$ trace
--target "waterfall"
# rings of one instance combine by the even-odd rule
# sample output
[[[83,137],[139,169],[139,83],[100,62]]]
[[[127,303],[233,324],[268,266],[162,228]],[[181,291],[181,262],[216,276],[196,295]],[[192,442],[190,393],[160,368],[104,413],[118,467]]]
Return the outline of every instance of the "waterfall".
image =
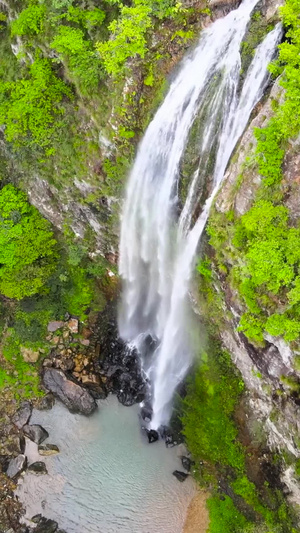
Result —
[[[188,290],[198,244],[205,226],[213,200],[219,188],[232,152],[247,124],[252,110],[261,97],[268,82],[267,65],[271,60],[281,36],[280,24],[268,34],[256,51],[251,64],[243,80],[241,73],[240,47],[252,12],[258,0],[244,0],[238,9],[229,13],[225,18],[218,20],[202,33],[197,47],[184,61],[163,102],[149,126],[140,144],[134,165],[130,175],[122,216],[119,271],[123,281],[123,289],[119,323],[120,336],[140,352],[144,368],[151,382],[153,413],[151,427],[155,429],[168,423],[171,411],[171,402],[176,388],[186,374],[192,362],[193,354],[189,337],[189,305]],[[203,118],[203,125],[199,140],[199,166],[191,180],[185,204],[179,217],[178,212],[178,185],[179,167],[193,122],[199,111]],[[212,190],[197,221],[192,227],[192,216],[197,199],[197,183],[205,178],[210,167]],[[150,344],[155,346],[150,355],[146,348]],[[207,165],[214,156],[214,169]]]

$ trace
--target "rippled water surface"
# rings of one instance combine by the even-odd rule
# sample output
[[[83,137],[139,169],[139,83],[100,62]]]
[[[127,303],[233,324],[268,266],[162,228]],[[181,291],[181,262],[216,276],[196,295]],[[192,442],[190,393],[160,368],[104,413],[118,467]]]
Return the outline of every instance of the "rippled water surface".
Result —
[[[163,442],[148,444],[140,429],[137,406],[130,408],[123,406],[111,395],[108,400],[100,402],[98,411],[89,418],[70,414],[63,405],[57,403],[50,412],[34,412],[31,423],[40,423],[49,431],[50,437],[46,442],[57,444],[61,451],[59,455],[43,458],[38,456],[36,446],[32,442],[28,447],[29,463],[38,460],[45,460],[49,475],[39,476],[27,472],[16,493],[27,507],[27,517],[31,517],[40,511],[46,517],[57,519],[60,527],[71,533],[182,533],[187,507],[196,490],[191,478],[180,484],[172,474],[175,469],[182,469],[179,457],[181,450],[177,447],[168,450]]]

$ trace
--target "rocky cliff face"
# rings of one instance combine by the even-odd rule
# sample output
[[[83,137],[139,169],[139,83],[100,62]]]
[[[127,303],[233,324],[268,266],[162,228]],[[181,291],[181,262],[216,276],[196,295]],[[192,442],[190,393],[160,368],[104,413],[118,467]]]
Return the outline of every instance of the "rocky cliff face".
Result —
[[[81,99],[77,109],[70,109],[70,113],[76,112],[76,127],[82,140],[82,146],[77,149],[78,160],[76,163],[76,153],[64,156],[64,146],[58,147],[57,156],[63,160],[49,168],[43,163],[36,167],[35,161],[29,159],[24,169],[24,155],[17,157],[9,145],[2,144],[1,156],[7,163],[9,178],[28,192],[31,201],[52,224],[60,230],[68,226],[79,240],[85,240],[90,253],[103,255],[113,262],[117,262],[117,256],[119,225],[119,215],[123,194],[125,180],[134,156],[137,143],[166,90],[166,79],[203,27],[207,26],[215,19],[223,16],[239,4],[239,0],[211,0],[207,3],[202,0],[184,0],[183,7],[193,9],[194,15],[187,14],[186,26],[190,34],[186,37],[174,37],[176,28],[168,23],[162,23],[154,35],[150,51],[161,56],[155,67],[155,83],[145,81],[148,66],[137,60],[132,61],[131,75],[125,80],[118,83],[107,81],[101,98],[96,96],[93,100]],[[262,0],[259,5],[264,17],[268,20],[273,18],[280,0]],[[21,37],[10,40],[11,50],[15,56],[25,52],[30,60],[32,53],[27,50]],[[18,9],[14,2],[2,2],[10,21],[14,20],[18,14]],[[42,50],[52,58],[53,53],[44,42]],[[120,128],[126,131],[122,140],[119,135]],[[101,105],[104,97],[106,106]],[[86,164],[82,165],[83,154]],[[126,138],[127,129],[131,135]]]
[[[234,363],[240,371],[247,388],[246,407],[246,424],[253,440],[265,438],[270,449],[284,455],[285,461],[281,478],[286,487],[291,501],[300,504],[300,488],[299,479],[295,472],[295,465],[300,455],[300,405],[298,387],[300,376],[298,361],[299,353],[298,341],[287,343],[283,338],[264,333],[264,343],[251,342],[239,329],[241,317],[245,311],[245,303],[232,281],[231,274],[237,266],[239,259],[229,245],[223,255],[224,262],[221,266],[214,248],[205,242],[200,256],[206,255],[210,258],[212,271],[212,293],[208,296],[205,288],[200,283],[200,295],[196,283],[193,290],[196,311],[203,316],[208,315],[208,320],[213,322],[224,347],[228,350]],[[214,205],[211,216],[220,221],[234,217],[238,218],[247,213],[259,196],[262,182],[255,160],[256,140],[253,129],[265,127],[274,113],[274,101],[279,105],[285,95],[278,79],[270,89],[268,96],[258,105],[254,115],[233,155]],[[283,178],[280,188],[282,195],[281,203],[289,209],[289,222],[292,227],[299,225],[299,171],[300,167],[299,138],[289,141],[285,154],[283,168]],[[275,2],[268,9],[276,8]]]

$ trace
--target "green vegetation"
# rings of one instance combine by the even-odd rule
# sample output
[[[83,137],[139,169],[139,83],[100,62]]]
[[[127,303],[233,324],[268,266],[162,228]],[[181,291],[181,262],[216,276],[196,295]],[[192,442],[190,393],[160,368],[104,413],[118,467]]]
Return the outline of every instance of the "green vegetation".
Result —
[[[0,84],[0,123],[5,126],[5,136],[8,142],[13,142],[16,147],[23,145],[45,148],[48,155],[53,155],[53,139],[62,134],[64,109],[61,104],[64,97],[72,98],[72,92],[63,81],[55,76],[48,59],[44,59],[37,56],[35,60],[29,68],[26,77],[15,81]]]
[[[207,502],[207,506],[209,511],[210,520],[209,533],[225,533],[223,532],[237,533],[253,531],[253,525],[251,525],[245,517],[235,506],[231,498],[227,496],[222,496],[222,498],[218,497],[210,497]]]
[[[283,336],[287,342],[297,342],[300,335],[300,283],[299,278],[300,256],[300,229],[291,224],[288,208],[283,205],[284,183],[281,189],[282,164],[288,139],[300,133],[300,115],[299,94],[300,88],[299,65],[300,40],[299,36],[300,20],[300,7],[298,2],[288,0],[281,10],[283,21],[287,29],[287,41],[280,45],[279,59],[270,67],[273,73],[282,72],[281,84],[285,90],[284,101],[274,104],[274,114],[266,128],[254,130],[257,140],[256,163],[263,180],[254,203],[247,213],[238,217],[233,211],[223,215],[214,211],[211,216],[208,227],[209,242],[215,250],[219,270],[226,274],[227,278],[233,289],[238,291],[246,309],[241,318],[239,329],[253,342],[262,344],[264,332],[277,336]]]
[[[274,24],[271,22],[266,22],[260,11],[254,10],[247,33],[241,45],[241,64],[242,72],[245,73],[250,65],[257,47],[263,40],[266,35],[273,29]]]
[[[207,502],[210,516],[209,533],[221,533],[225,532],[236,533],[254,532],[269,533],[296,533],[294,518],[278,489],[270,489],[266,481],[258,489],[251,480],[252,468],[251,461],[257,462],[253,448],[249,451],[240,442],[235,419],[236,410],[242,398],[244,385],[238,372],[231,362],[230,354],[222,350],[214,341],[210,340],[207,353],[203,352],[188,386],[186,395],[183,401],[182,414],[183,432],[188,448],[191,452],[195,462],[196,476],[202,486],[210,489],[212,494]]]
[[[284,7],[280,10],[283,22],[287,30],[286,37],[286,41],[279,46],[279,59],[271,65],[270,69],[273,75],[279,75],[283,70],[281,85],[285,91],[285,96],[284,101],[276,110],[275,115],[266,128],[256,130],[256,135],[258,143],[257,148],[257,155],[260,173],[264,178],[265,185],[270,186],[280,181],[282,174],[281,167],[284,155],[284,146],[286,141],[290,138],[299,134],[300,128],[300,114],[299,101],[300,79],[300,35],[299,31],[300,25],[300,6],[298,0],[287,0]]]
[[[152,25],[150,16],[151,8],[147,1],[140,0],[136,0],[133,7],[121,6],[121,15],[120,19],[114,21],[110,24],[109,29],[114,38],[104,43],[98,43],[97,48],[103,60],[107,72],[115,76],[124,70],[127,59],[138,55],[143,59],[147,50],[146,41],[146,32]]]
[[[237,402],[244,387],[243,383],[235,374],[230,361],[230,355],[225,352],[218,352],[214,356],[214,364],[212,360],[212,354],[202,354],[202,361],[189,388],[187,397],[184,402],[185,412],[183,417],[184,433],[189,449],[195,458],[209,462],[213,465],[219,464],[221,468],[231,467],[243,472],[244,466],[244,456],[237,439],[237,431],[232,416]]]
[[[56,249],[56,241],[53,236],[50,224],[42,218],[37,209],[29,204],[24,193],[18,190],[11,185],[6,185],[0,193],[0,292],[10,298],[21,299],[39,292],[56,267],[57,254]]]

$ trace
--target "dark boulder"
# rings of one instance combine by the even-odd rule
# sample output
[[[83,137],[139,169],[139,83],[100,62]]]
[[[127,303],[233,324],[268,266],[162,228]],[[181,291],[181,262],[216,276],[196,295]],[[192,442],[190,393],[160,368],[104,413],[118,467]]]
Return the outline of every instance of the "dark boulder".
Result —
[[[158,432],[152,429],[150,430],[146,430],[147,435],[148,439],[148,442],[151,443],[158,441],[159,437],[159,436]]]
[[[26,424],[27,424],[31,416],[32,412],[32,407],[30,403],[26,401],[22,403],[19,409],[17,410],[12,419],[13,424],[19,429],[20,429]]]
[[[55,455],[59,453],[59,447],[54,444],[50,444],[46,443],[48,444],[42,444],[38,446],[38,450],[40,455],[42,456],[46,456]]]
[[[192,460],[189,458],[185,456],[182,456],[181,459],[182,464],[183,468],[189,472],[190,472],[192,465],[194,464]]]
[[[58,528],[58,524],[54,520],[48,519],[39,515],[35,515],[37,516],[33,517],[32,521],[34,521],[34,519],[38,519],[37,526],[34,530],[34,533],[56,533]]]
[[[48,432],[41,426],[37,424],[32,424],[34,425],[26,425],[23,427],[23,431],[26,436],[31,440],[37,444],[41,444],[44,440],[48,438],[49,436]]]
[[[90,415],[96,409],[97,405],[95,400],[89,392],[78,384],[68,379],[62,371],[51,368],[46,368],[44,374],[43,380],[46,388],[61,400],[71,412],[77,412],[86,415]]]
[[[190,475],[186,473],[181,471],[175,470],[173,473],[173,474],[178,480],[178,481],[182,482],[186,480],[186,478]]]
[[[16,457],[10,460],[6,473],[6,475],[10,478],[14,478],[20,474],[26,468],[27,464],[27,460],[25,456],[26,455],[21,454]]]
[[[40,461],[36,461],[38,462],[35,462],[30,465],[29,464],[28,471],[39,475],[48,473],[47,470],[45,463]]]

